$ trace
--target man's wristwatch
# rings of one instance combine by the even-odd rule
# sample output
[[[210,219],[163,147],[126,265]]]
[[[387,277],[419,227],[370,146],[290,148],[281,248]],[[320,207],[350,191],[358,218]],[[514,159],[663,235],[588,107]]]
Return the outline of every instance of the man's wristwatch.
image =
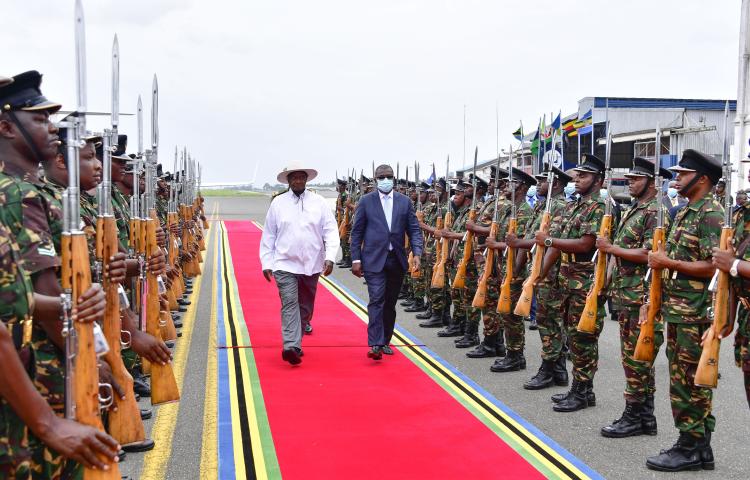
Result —
[[[544,241],[545,248],[546,247],[552,247],[553,239],[552,237],[547,237]]]
[[[738,267],[740,260],[739,258],[736,258],[732,264],[731,268],[730,268],[729,272],[732,277],[737,277],[738,275]]]

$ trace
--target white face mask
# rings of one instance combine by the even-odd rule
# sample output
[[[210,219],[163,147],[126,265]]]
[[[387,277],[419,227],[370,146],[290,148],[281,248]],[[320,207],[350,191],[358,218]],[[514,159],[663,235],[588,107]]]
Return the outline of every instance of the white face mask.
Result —
[[[390,193],[393,188],[393,183],[394,183],[393,179],[383,178],[385,179],[378,179],[377,182],[377,186],[378,190],[384,193]]]

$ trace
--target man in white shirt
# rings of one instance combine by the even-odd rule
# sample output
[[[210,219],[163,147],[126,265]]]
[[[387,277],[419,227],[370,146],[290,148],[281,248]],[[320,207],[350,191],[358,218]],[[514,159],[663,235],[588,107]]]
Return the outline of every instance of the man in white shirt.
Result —
[[[303,324],[309,327],[312,316],[318,279],[321,271],[325,277],[331,273],[339,245],[339,234],[333,211],[323,197],[306,189],[306,182],[318,176],[315,170],[294,165],[284,169],[276,178],[281,183],[289,183],[288,191],[274,198],[267,213],[259,251],[264,276],[269,283],[273,275],[277,285],[282,305],[281,309],[283,345],[282,358],[293,365],[300,364],[303,353],[301,346]]]

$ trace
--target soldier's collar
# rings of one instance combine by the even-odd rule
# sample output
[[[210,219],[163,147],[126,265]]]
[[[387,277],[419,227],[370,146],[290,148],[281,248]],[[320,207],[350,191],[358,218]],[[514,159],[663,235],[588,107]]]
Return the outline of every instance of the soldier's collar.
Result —
[[[713,195],[710,191],[708,193],[699,199],[694,203],[689,203],[685,206],[690,209],[696,211],[700,210],[704,204],[708,201],[713,200]]]
[[[16,164],[11,162],[3,162],[1,171],[6,174],[36,185],[39,185],[43,183],[38,174],[38,170],[34,169],[28,171]]]

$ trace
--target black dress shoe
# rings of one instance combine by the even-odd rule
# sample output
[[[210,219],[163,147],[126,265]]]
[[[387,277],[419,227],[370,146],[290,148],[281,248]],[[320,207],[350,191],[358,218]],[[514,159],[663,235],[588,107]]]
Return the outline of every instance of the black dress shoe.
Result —
[[[536,318],[532,318],[529,325],[529,330],[538,330],[538,324],[536,320]]]
[[[293,347],[288,349],[284,349],[282,352],[282,359],[288,362],[292,365],[297,365],[301,363],[301,359],[298,350]]]
[[[382,353],[386,355],[393,355],[394,353],[392,349],[389,345],[384,345],[382,348]]]
[[[152,410],[150,409],[140,409],[140,415],[142,420],[146,420],[152,418]]]
[[[146,439],[142,441],[121,446],[125,452],[143,452],[152,450],[155,446],[155,442],[151,439]]]
[[[383,354],[381,347],[377,346],[373,346],[369,352],[368,350],[367,356],[372,359],[375,360],[381,360],[382,358],[382,352]]]
[[[313,327],[309,323],[305,325],[304,329],[304,333],[307,335],[311,335],[313,332]]]

